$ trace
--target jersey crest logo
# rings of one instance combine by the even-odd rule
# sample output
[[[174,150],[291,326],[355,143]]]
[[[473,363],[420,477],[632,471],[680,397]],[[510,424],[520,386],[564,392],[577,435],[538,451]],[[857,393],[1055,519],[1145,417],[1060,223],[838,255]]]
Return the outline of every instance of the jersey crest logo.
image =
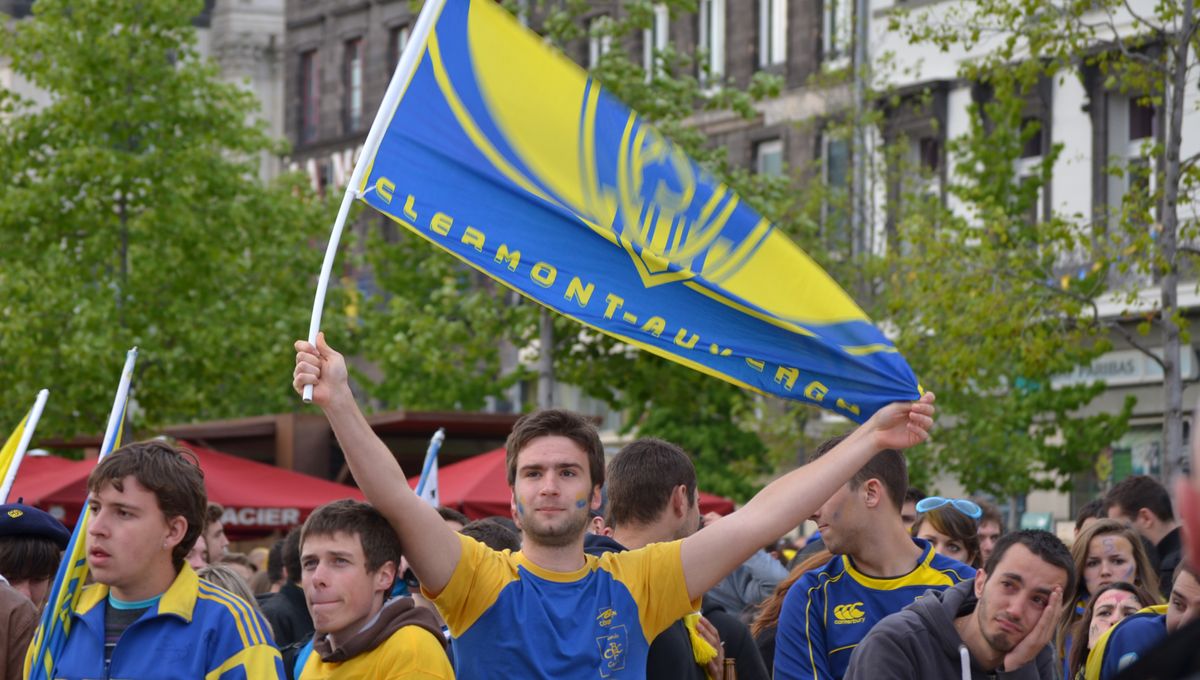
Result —
[[[611,677],[614,673],[625,669],[626,661],[627,633],[625,625],[616,625],[608,628],[606,634],[595,637],[601,657],[599,667],[600,677],[605,678]],[[611,623],[610,619],[607,623]]]
[[[609,627],[617,615],[617,613],[611,608],[605,608],[600,611],[596,618],[597,624],[602,627]]]
[[[25,514],[19,509],[12,509],[7,512],[8,516],[13,519],[17,519]]]
[[[863,602],[854,602],[856,603],[844,604],[835,606],[834,610],[835,624],[851,624],[860,623],[865,620],[865,614],[862,610]]]

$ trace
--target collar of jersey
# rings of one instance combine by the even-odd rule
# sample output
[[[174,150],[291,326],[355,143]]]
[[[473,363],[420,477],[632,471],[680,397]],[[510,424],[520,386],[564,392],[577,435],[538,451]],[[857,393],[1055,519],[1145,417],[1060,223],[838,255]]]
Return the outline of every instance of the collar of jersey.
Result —
[[[163,594],[157,604],[157,613],[177,615],[187,621],[191,621],[199,586],[199,578],[191,567],[185,562],[179,573],[167,590]],[[82,616],[107,598],[109,591],[108,585],[95,584],[81,592],[75,611]]]
[[[578,581],[595,569],[597,558],[591,555],[585,555],[585,563],[580,569],[569,572],[562,572],[545,569],[535,564],[521,552],[513,554],[519,565],[534,575],[545,580],[564,583]]]
[[[923,573],[936,554],[929,543],[914,537],[913,542],[924,551],[917,564],[911,571],[901,576],[886,578],[873,577],[860,572],[854,565],[849,555],[843,555],[843,562],[846,572],[857,582],[869,588],[876,590],[892,590],[910,586],[928,586],[928,580]]]

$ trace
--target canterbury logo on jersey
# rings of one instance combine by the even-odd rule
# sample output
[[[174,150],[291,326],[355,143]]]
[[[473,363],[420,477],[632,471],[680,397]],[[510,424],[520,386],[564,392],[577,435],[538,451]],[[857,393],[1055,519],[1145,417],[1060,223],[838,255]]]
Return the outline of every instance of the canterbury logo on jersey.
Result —
[[[838,605],[834,607],[835,624],[852,624],[864,621],[865,615],[861,608],[863,604],[862,602],[857,602],[853,603]]]

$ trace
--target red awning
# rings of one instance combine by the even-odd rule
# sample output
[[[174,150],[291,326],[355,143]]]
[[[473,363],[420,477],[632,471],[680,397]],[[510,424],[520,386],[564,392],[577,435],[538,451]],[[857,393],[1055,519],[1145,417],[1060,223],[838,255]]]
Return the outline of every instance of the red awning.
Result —
[[[507,482],[504,449],[496,449],[444,467],[440,467],[438,475],[439,486],[438,493],[441,504],[461,511],[472,519],[499,515],[505,517],[511,516],[511,492]],[[700,509],[702,513],[714,511],[724,515],[734,511],[734,501],[700,491]],[[415,489],[420,475],[409,478],[409,485]]]
[[[44,499],[55,491],[67,485],[81,480],[85,481],[93,466],[91,461],[75,461],[52,455],[27,455],[23,460],[14,481],[9,496],[10,503],[20,498],[25,504],[47,509]]]
[[[181,441],[180,445],[193,451],[204,473],[208,499],[225,507],[224,523],[227,533],[235,538],[261,534],[276,530],[286,530],[303,522],[315,508],[328,502],[344,498],[365,499],[359,489],[223,453]],[[86,499],[86,479],[95,463],[91,461],[75,462],[52,456],[40,456],[25,460],[18,472],[11,497],[24,495],[25,502],[48,511],[64,520],[69,526],[73,525]]]

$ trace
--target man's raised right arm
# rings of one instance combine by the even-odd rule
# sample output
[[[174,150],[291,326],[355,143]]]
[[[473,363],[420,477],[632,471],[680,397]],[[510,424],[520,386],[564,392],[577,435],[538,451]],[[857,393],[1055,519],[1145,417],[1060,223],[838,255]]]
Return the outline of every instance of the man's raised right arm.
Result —
[[[392,453],[373,431],[356,403],[349,387],[344,357],[326,344],[322,332],[315,347],[306,341],[297,341],[293,386],[299,394],[307,384],[313,386],[313,402],[322,408],[344,453],[351,472],[370,503],[386,517],[400,538],[407,560],[426,591],[433,594],[440,593],[448,583],[461,557],[461,544],[457,535],[448,527],[434,508],[416,496]]]

